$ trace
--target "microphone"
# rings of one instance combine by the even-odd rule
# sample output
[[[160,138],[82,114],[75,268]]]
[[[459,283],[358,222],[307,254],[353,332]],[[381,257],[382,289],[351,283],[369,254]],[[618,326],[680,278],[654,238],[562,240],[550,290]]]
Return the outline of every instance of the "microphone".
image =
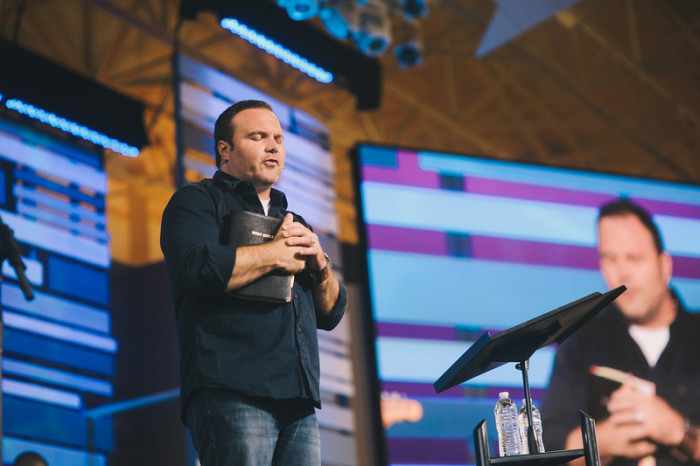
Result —
[[[25,274],[26,265],[22,262],[20,251],[15,239],[13,230],[8,227],[0,217],[0,259],[7,258],[9,263],[14,269],[18,279],[20,287],[27,301],[34,299],[34,295],[29,282]]]

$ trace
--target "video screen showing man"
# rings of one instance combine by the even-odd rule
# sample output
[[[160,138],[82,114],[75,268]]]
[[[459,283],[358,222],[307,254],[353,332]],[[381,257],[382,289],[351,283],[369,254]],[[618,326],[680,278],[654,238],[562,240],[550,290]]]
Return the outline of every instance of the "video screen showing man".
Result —
[[[180,350],[181,405],[183,422],[187,425],[202,466],[263,465],[320,466],[320,440],[315,408],[320,408],[318,329],[331,330],[341,321],[346,305],[346,290],[334,275],[328,255],[324,253],[317,236],[300,216],[288,211],[285,194],[273,187],[283,170],[285,161],[284,136],[279,121],[268,104],[260,101],[241,101],[226,109],[218,118],[214,131],[217,172],[211,178],[187,185],[173,195],[163,214],[161,244],[171,282]],[[280,219],[281,225],[276,233],[256,233],[271,240],[260,244],[232,247],[230,241],[236,220],[231,215],[234,211],[243,218],[251,218],[247,212]],[[242,298],[238,293],[243,287],[273,272],[295,277],[286,302]]]
[[[698,428],[700,424],[700,315],[685,309],[679,296],[669,286],[672,273],[672,257],[664,251],[661,234],[647,211],[629,200],[618,200],[602,206],[598,219],[598,248],[600,269],[610,289],[623,285],[628,288],[615,302],[575,333],[558,348],[550,382],[542,401],[542,412],[545,441],[549,450],[582,448],[582,441],[577,412],[580,408],[595,418],[599,452],[604,465],[660,465],[698,464],[700,460]]]

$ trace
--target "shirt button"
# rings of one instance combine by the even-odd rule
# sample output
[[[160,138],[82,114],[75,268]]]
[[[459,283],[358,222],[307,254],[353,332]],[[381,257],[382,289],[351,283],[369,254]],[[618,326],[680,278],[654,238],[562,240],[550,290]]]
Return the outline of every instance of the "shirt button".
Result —
[[[293,299],[298,299],[298,294],[296,293],[294,293],[293,297],[295,298]]]
[[[301,362],[304,363],[305,361],[305,359],[303,358],[301,358]]]
[[[297,329],[298,332],[301,332],[301,326],[298,326]]]

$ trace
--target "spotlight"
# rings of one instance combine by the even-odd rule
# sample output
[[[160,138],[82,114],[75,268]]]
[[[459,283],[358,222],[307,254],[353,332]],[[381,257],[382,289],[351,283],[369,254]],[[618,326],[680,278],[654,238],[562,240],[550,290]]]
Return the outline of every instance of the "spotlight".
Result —
[[[425,0],[400,0],[400,6],[401,10],[406,18],[409,19],[423,18],[423,17],[427,16],[428,10],[427,5]]]
[[[296,21],[304,21],[312,18],[318,14],[319,10],[319,4],[318,0],[277,0],[277,5],[280,7],[286,8],[288,14],[290,18]]]
[[[382,55],[388,47],[391,41],[391,26],[386,5],[380,0],[366,0],[358,7],[359,17],[359,29],[353,32],[352,36],[359,51],[368,56],[374,57]]]
[[[339,39],[345,39],[350,33],[359,29],[359,18],[357,5],[354,0],[326,0],[319,12],[319,16],[324,26],[330,34]]]
[[[394,55],[399,68],[408,68],[416,66],[422,63],[422,46],[418,40],[411,41],[399,44],[394,49]]]

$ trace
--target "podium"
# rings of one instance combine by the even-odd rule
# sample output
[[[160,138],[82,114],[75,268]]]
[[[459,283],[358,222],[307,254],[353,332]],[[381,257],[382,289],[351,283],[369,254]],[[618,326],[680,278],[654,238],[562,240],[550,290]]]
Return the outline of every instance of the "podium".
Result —
[[[516,363],[516,368],[522,372],[528,422],[528,441],[529,451],[538,451],[532,418],[532,407],[528,375],[529,359],[536,350],[555,342],[559,344],[571,335],[619,296],[626,288],[621,286],[605,293],[594,293],[492,336],[486,331],[433,385],[438,393],[510,362]],[[580,417],[584,448],[575,450],[567,450],[502,457],[491,458],[488,446],[485,420],[481,421],[474,430],[474,436],[477,466],[507,463],[547,465],[563,464],[584,455],[587,466],[600,465],[594,420],[581,410]]]

